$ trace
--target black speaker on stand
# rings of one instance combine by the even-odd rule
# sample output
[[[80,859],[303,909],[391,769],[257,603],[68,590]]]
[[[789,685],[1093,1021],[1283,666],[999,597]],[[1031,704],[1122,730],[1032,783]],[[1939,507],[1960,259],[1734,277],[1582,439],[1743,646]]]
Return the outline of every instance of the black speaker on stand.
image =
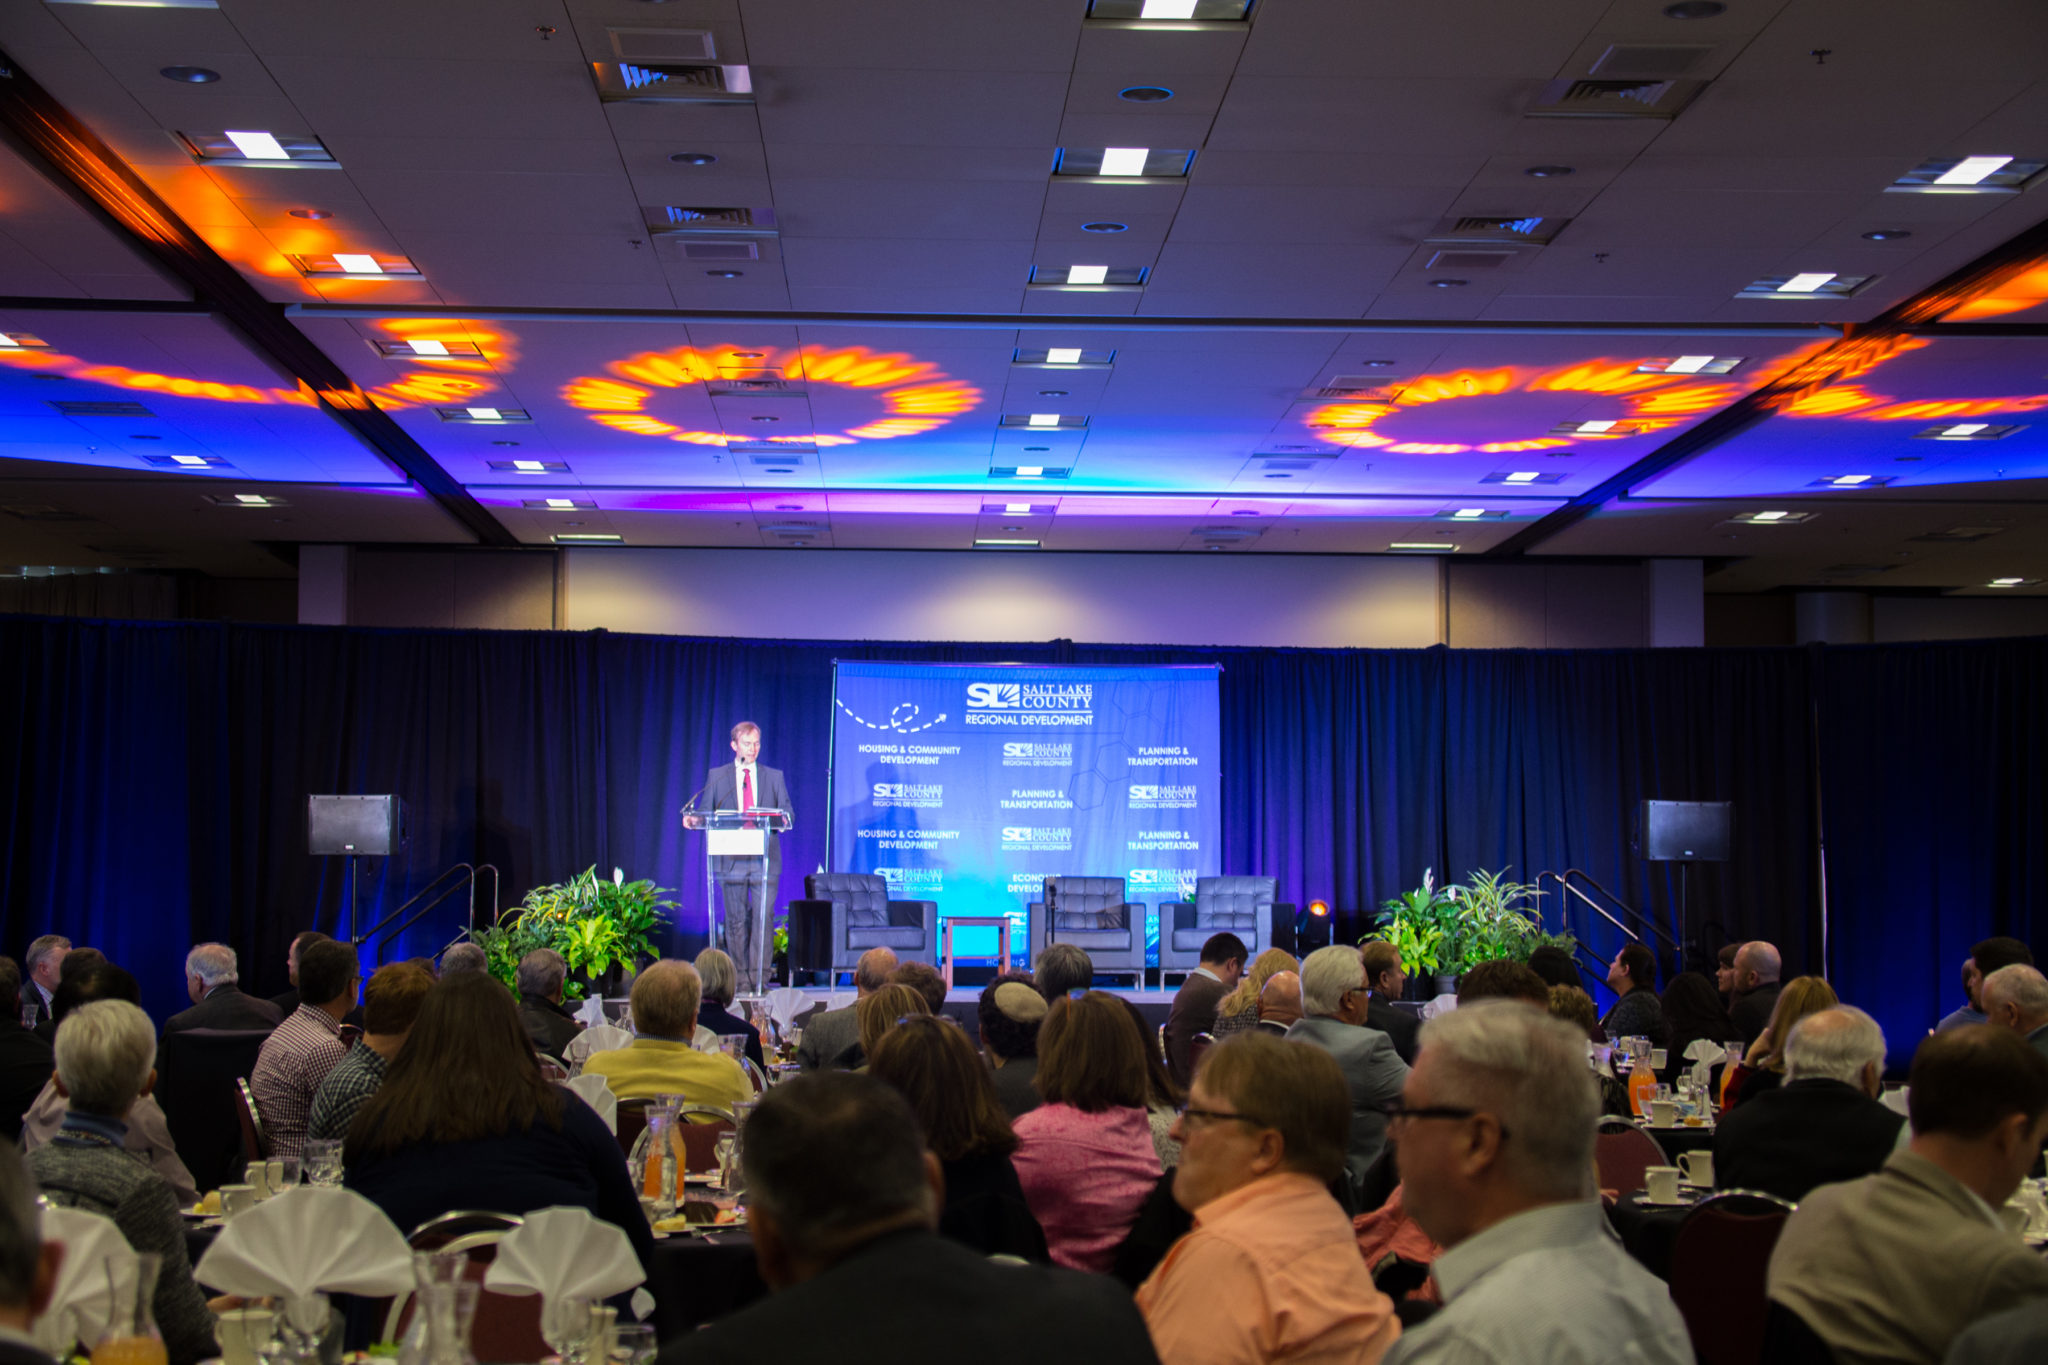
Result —
[[[1680,892],[1677,917],[1678,971],[1686,970],[1686,954],[1692,947],[1688,929],[1689,868],[1693,862],[1726,862],[1731,856],[1733,802],[1690,802],[1651,799],[1640,803],[1640,852],[1647,862],[1678,862]]]
[[[308,851],[313,856],[345,856],[349,931],[348,940],[352,947],[358,945],[357,901],[359,886],[358,857],[392,855],[402,847],[406,837],[403,802],[393,794],[375,795],[309,795],[308,800]]]

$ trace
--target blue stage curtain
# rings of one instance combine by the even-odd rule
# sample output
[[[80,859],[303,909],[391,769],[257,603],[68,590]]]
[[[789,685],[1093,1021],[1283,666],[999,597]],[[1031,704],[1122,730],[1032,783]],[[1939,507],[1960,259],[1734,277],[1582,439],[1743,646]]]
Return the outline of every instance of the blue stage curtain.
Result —
[[[245,985],[267,994],[282,988],[284,947],[301,927],[344,933],[350,920],[340,860],[306,855],[307,794],[394,791],[407,802],[412,842],[399,857],[365,860],[358,924],[366,928],[453,863],[494,863],[504,875],[502,903],[594,864],[675,887],[682,909],[668,948],[692,953],[706,937],[702,857],[676,819],[742,718],[764,727],[763,761],[787,771],[800,822],[784,843],[783,898],[826,859],[824,809],[834,659],[1101,664],[1221,663],[1225,872],[1270,872],[1297,904],[1320,896],[1340,910],[1339,940],[1357,939],[1378,903],[1434,869],[1440,881],[1488,868],[1528,881],[1541,871],[1581,868],[1667,928],[1677,911],[1678,868],[1636,856],[1636,811],[1642,798],[1735,801],[1735,859],[1689,872],[1689,928],[1708,953],[1727,937],[1769,937],[1785,951],[1788,974],[1822,970],[1816,798],[1825,802],[1833,976],[1844,997],[1875,1012],[1898,1051],[1957,1000],[1956,962],[1983,933],[2035,934],[2048,877],[2032,839],[2048,806],[2048,758],[2040,696],[2048,643],[1747,650],[1413,651],[734,641],[581,633],[439,632],[0,618],[0,946],[15,953],[49,928],[99,947],[143,979],[146,1003],[160,1016],[182,1002],[181,959],[191,942],[219,938],[243,953]],[[464,921],[458,898],[381,952],[385,959],[437,951]],[[1610,956],[1619,936],[1574,914],[1594,951]]]

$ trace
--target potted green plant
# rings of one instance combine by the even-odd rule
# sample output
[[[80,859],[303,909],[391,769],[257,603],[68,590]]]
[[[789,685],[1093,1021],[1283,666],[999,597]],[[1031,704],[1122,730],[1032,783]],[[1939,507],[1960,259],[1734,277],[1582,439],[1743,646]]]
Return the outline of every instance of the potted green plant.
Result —
[[[636,971],[642,959],[656,956],[652,933],[667,923],[676,903],[652,880],[628,881],[617,867],[610,878],[597,877],[594,865],[566,881],[533,888],[518,905],[501,914],[496,923],[472,936],[485,949],[491,973],[512,986],[520,958],[537,947],[551,948],[563,956],[569,972],[564,994],[579,999],[590,989],[617,994],[622,977]]]
[[[1477,871],[1468,874],[1467,882],[1456,890],[1456,925],[1452,933],[1455,951],[1449,958],[1460,974],[1481,963],[1501,959],[1525,960],[1544,935],[1541,920],[1532,903],[1543,893],[1534,885],[1508,880],[1506,867],[1497,872]]]
[[[1375,922],[1382,931],[1382,937],[1399,952],[1404,970],[1414,982],[1435,980],[1440,994],[1449,989],[1438,974],[1451,960],[1446,953],[1453,947],[1451,937],[1457,916],[1456,887],[1435,885],[1432,869],[1427,869],[1421,886],[1385,900]]]

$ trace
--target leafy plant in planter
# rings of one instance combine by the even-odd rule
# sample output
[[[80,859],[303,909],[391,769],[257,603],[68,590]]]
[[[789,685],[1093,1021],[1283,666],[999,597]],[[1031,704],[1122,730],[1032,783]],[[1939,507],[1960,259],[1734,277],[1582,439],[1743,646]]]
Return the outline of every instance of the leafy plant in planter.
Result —
[[[1446,950],[1457,915],[1456,886],[1435,886],[1432,869],[1428,869],[1421,886],[1385,900],[1375,922],[1383,931],[1383,936],[1399,953],[1405,972],[1417,979],[1432,977],[1446,964]]]
[[[502,913],[495,924],[472,937],[485,949],[491,974],[514,986],[518,962],[526,953],[544,946],[562,954],[572,979],[564,983],[568,998],[582,998],[588,983],[597,983],[617,969],[634,970],[641,959],[655,956],[652,931],[667,923],[676,903],[664,897],[666,890],[646,879],[628,882],[616,867],[610,879],[597,877],[594,866],[564,882],[530,889],[521,904]]]
[[[1462,972],[1484,962],[1502,959],[1524,960],[1545,937],[1540,917],[1531,903],[1543,893],[1534,885],[1507,880],[1505,867],[1498,872],[1476,871],[1469,873],[1467,883],[1456,890],[1457,911],[1450,952],[1444,954],[1445,965]]]

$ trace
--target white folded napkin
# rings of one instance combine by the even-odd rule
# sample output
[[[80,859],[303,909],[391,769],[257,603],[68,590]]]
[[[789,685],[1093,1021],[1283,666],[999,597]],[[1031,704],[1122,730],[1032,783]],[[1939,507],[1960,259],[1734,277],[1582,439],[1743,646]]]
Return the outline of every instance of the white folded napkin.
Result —
[[[624,1231],[579,1207],[554,1207],[526,1214],[523,1223],[498,1244],[497,1253],[485,1277],[486,1288],[509,1294],[540,1293],[545,1303],[567,1296],[602,1299],[634,1289],[643,1283],[645,1274]]]
[[[603,1010],[602,997],[591,995],[582,1002],[574,1013],[576,1018],[588,1028],[602,1026],[608,1022]]]
[[[565,1049],[565,1060],[579,1067],[591,1054],[627,1047],[633,1040],[633,1034],[624,1029],[604,1024],[599,1024],[585,1029],[570,1041]]]
[[[75,1342],[90,1347],[109,1326],[116,1294],[128,1305],[134,1304],[139,1259],[117,1226],[107,1217],[77,1209],[59,1207],[45,1210],[42,1215],[42,1238],[64,1244],[65,1252],[50,1304],[34,1324],[32,1335],[44,1352],[60,1360],[68,1356]],[[108,1271],[109,1262],[114,1267],[111,1282]]]
[[[1455,992],[1438,995],[1423,1005],[1420,1010],[1420,1016],[1426,1020],[1457,1009],[1457,997]]]
[[[602,1075],[594,1074],[582,1074],[562,1083],[585,1101],[616,1135],[617,1129],[617,1098]]]
[[[1723,1046],[1705,1039],[1694,1039],[1685,1049],[1683,1059],[1694,1063],[1691,1072],[1692,1081],[1697,1086],[1704,1087],[1708,1085],[1713,1067],[1727,1059],[1727,1053]]]
[[[221,1292],[251,1297],[274,1295],[301,1300],[319,1293],[343,1292],[374,1296],[402,1294],[414,1285],[411,1251],[402,1233],[379,1207],[355,1192],[336,1187],[299,1186],[232,1217],[193,1270],[197,1279]]]
[[[812,1004],[812,996],[797,987],[782,987],[768,992],[764,998],[764,1006],[778,1029],[786,1029]]]

